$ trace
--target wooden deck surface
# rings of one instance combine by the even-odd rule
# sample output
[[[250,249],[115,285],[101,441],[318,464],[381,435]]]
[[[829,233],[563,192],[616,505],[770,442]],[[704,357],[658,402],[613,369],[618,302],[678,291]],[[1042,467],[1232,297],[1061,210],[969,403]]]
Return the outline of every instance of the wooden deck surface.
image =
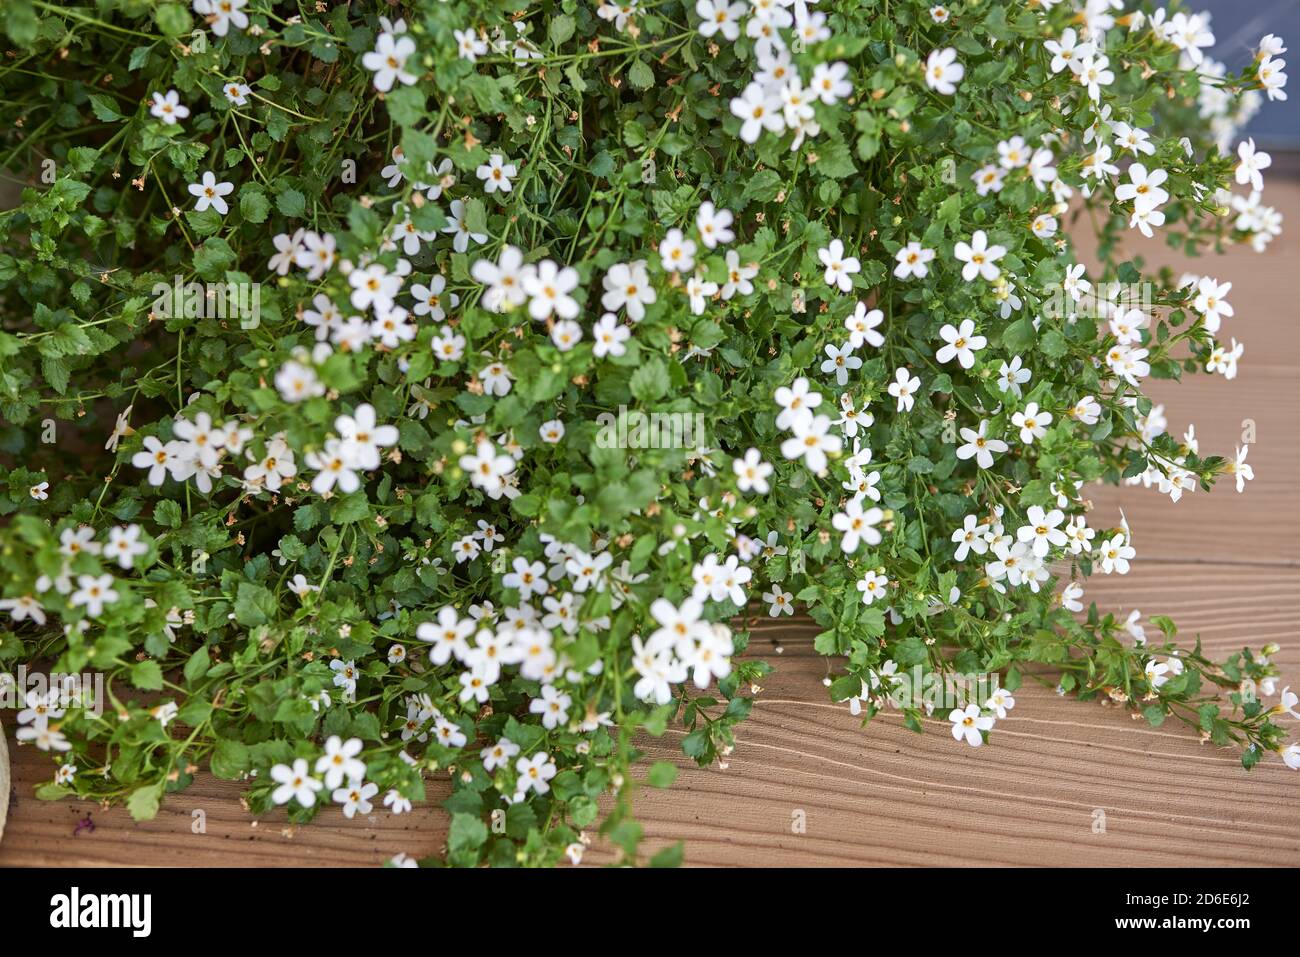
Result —
[[[1205,744],[1173,721],[1155,730],[1113,707],[1067,699],[1027,679],[1011,716],[997,725],[991,746],[976,750],[953,742],[944,720],[918,736],[887,713],[863,730],[845,707],[831,704],[822,682],[830,664],[813,652],[811,622],[759,625],[751,648],[778,666],[760,695],[726,768],[698,769],[681,756],[674,733],[643,743],[651,759],[675,759],[683,771],[669,791],[642,790],[637,805],[650,850],[684,838],[688,865],[1294,865],[1300,856],[1300,776],[1272,756],[1247,775],[1233,752]],[[1230,298],[1237,314],[1225,327],[1247,345],[1237,380],[1198,375],[1182,386],[1156,384],[1175,435],[1194,421],[1202,450],[1232,454],[1246,419],[1254,419],[1257,441],[1249,453],[1258,478],[1240,497],[1228,484],[1173,504],[1150,489],[1093,489],[1097,525],[1113,524],[1122,506],[1134,530],[1139,559],[1130,575],[1093,578],[1087,597],[1107,609],[1171,615],[1187,639],[1198,633],[1213,654],[1277,641],[1285,683],[1300,686],[1300,513],[1295,498],[1300,467],[1300,325],[1300,182],[1274,177],[1264,196],[1285,213],[1287,232],[1262,255],[1238,249],[1223,257],[1178,263],[1158,244],[1141,247],[1151,258],[1235,282]],[[255,821],[240,805],[237,787],[202,775],[186,793],[170,796],[156,820],[137,826],[123,810],[35,800],[31,788],[52,774],[51,760],[29,747],[13,748],[15,793],[0,851],[0,865],[116,864],[217,865],[369,865],[402,851],[417,857],[438,852],[445,841],[446,815],[429,805],[395,819],[386,812],[352,823],[331,807],[310,826],[289,832],[281,816]],[[598,845],[588,862],[612,857]],[[197,811],[203,811],[204,833],[195,833]],[[88,814],[95,827],[73,832]]]

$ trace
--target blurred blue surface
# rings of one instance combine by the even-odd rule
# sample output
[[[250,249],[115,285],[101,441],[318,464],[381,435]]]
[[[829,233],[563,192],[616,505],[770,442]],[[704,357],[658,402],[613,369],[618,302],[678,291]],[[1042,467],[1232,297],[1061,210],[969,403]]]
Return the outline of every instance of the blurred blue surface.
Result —
[[[1217,41],[1209,54],[1226,65],[1232,71],[1238,71],[1253,57],[1260,38],[1269,33],[1279,35],[1289,51],[1280,57],[1288,62],[1288,101],[1267,101],[1247,129],[1261,147],[1279,149],[1300,149],[1300,0],[1191,0],[1185,7],[1194,10],[1208,10],[1212,15],[1212,30]]]

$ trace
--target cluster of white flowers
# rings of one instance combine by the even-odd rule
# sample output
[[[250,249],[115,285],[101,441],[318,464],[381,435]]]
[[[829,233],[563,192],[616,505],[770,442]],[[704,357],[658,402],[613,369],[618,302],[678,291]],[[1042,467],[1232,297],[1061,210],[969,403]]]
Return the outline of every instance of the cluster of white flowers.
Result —
[[[696,0],[695,11],[700,18],[698,33],[714,41],[734,42],[740,38],[742,22],[756,66],[741,94],[730,101],[730,112],[741,120],[740,137],[744,142],[754,144],[765,131],[778,135],[793,134],[790,150],[798,150],[808,137],[815,137],[822,131],[814,109],[817,102],[830,107],[853,94],[848,65],[842,62],[817,63],[805,82],[792,58],[786,32],[805,47],[831,38],[826,15],[811,9],[808,0]]]
[[[484,704],[507,668],[541,687],[528,706],[545,728],[590,732],[610,721],[582,698],[584,677],[600,674],[600,661],[577,673],[554,636],[607,631],[610,619],[580,620],[581,595],[609,589],[614,609],[645,576],[616,567],[607,541],[575,545],[543,535],[545,562],[516,554],[499,582],[519,600],[500,614],[486,602],[465,617],[450,604],[416,629],[435,666],[457,662],[461,704]],[[752,291],[760,269],[729,248],[740,229],[733,212],[704,200],[687,226],[668,228],[651,258],[614,262],[601,275],[601,312],[588,331],[580,321],[588,306],[578,267],[505,243],[469,264],[485,309],[542,323],[556,349],[567,353],[589,336],[595,359],[623,357],[637,325],[662,297],[684,295],[692,315]],[[1052,71],[1078,80],[1064,114],[1087,111],[1097,118],[1077,137],[1062,129],[1036,139],[1008,136],[971,176],[976,195],[989,196],[1026,181],[1048,200],[1024,226],[1042,241],[1054,241],[1073,193],[1110,195],[1144,236],[1163,226],[1171,189],[1169,171],[1149,164],[1158,146],[1133,116],[1115,117],[1107,92],[1117,78],[1106,45],[1119,3],[1086,0],[1075,25],[1043,41]],[[268,271],[282,278],[295,268],[322,286],[337,275],[346,278],[346,297],[319,291],[298,313],[317,341],[275,370],[274,385],[285,402],[302,402],[330,395],[319,371],[337,352],[391,351],[416,338],[420,321],[439,324],[430,344],[437,363],[465,363],[468,343],[454,316],[460,300],[437,271],[418,281],[408,257],[392,266],[340,258],[335,236],[300,229],[276,236]],[[169,442],[150,435],[132,461],[156,487],[169,478],[210,493],[231,461],[245,466],[237,483],[245,494],[277,493],[307,467],[315,494],[353,493],[399,439],[398,428],[378,423],[374,407],[363,404],[337,418],[322,447],[293,449],[282,432],[259,437],[248,420],[214,423],[207,411],[174,419]],[[845,556],[879,545],[892,526],[864,436],[875,422],[868,403],[853,395],[865,350],[883,348],[884,311],[859,301],[839,342],[826,342],[821,367],[840,417],[819,413],[826,396],[803,376],[774,392],[783,457],[801,461],[818,480],[834,475],[845,494],[830,521]],[[817,115],[854,94],[846,62],[820,62],[804,77],[791,53],[831,39],[826,17],[808,0],[697,0],[698,33],[715,43],[749,37],[753,70],[730,105],[742,142],[755,144],[764,133],[792,137],[792,151],[822,131]],[[708,602],[746,605],[754,558],[785,554],[777,532],[743,534],[744,511],[729,492],[719,507],[702,500],[701,512],[726,517],[734,555],[711,553],[692,563],[693,592],[676,604],[661,596],[649,605],[657,630],[632,638],[637,698],[666,704],[673,685],[692,680],[701,689],[731,673],[731,631],[704,618]],[[1136,554],[1127,524],[1100,536],[1086,523],[1083,500],[1062,480],[1055,508],[1027,506],[1025,523],[1006,531],[1003,507],[967,516],[952,534],[956,563],[977,556],[984,588],[1041,590],[1056,559],[1088,553],[1103,573],[1126,574]],[[380,174],[391,190],[409,179],[416,192],[411,208],[399,204],[379,250],[416,258],[434,249],[463,253],[490,240],[475,224],[451,160],[413,175],[399,147]],[[996,380],[1006,404],[956,427],[958,459],[988,471],[1011,447],[1042,442],[1050,430],[1096,425],[1102,408],[1092,394],[1055,413],[1022,398],[1033,373],[1018,355],[1000,364]],[[1252,107],[1230,116],[1223,68],[1203,52],[1214,43],[1207,16],[1159,11],[1149,20],[1130,14],[1125,25],[1174,46],[1203,79],[1199,104],[1228,154]],[[955,243],[950,260],[913,238],[894,251],[896,280],[924,279],[933,270],[953,270],[967,283],[991,284],[1004,321],[1023,310],[1015,276],[1004,273],[1007,248],[976,227]],[[1152,369],[1141,336],[1153,317],[1092,288],[1082,264],[1072,264],[1062,280],[1069,323],[1086,296],[1114,338],[1095,362],[1110,373],[1104,392],[1139,385]],[[311,805],[326,786],[349,815],[369,812],[376,785],[365,782],[359,741],[332,737],[312,776],[304,759],[274,767],[275,802]],[[516,498],[524,450],[509,432],[492,438],[479,430],[471,443],[457,441],[455,461],[471,487],[490,499]],[[1269,157],[1248,140],[1236,146],[1235,178],[1250,195],[1217,197],[1258,250],[1280,231],[1280,216],[1260,200]],[[404,22],[384,20],[363,62],[380,93],[418,81],[418,49]],[[458,53],[471,63],[492,51],[525,62],[539,56],[522,19],[509,29],[455,31]],[[942,325],[933,358],[938,365],[975,371],[989,342],[974,318]],[[504,737],[481,755],[489,773],[517,758],[519,792],[545,793],[556,768],[544,751],[526,758]],[[1186,302],[1213,336],[1231,315],[1230,283],[1191,276]],[[859,250],[834,237],[817,252],[825,285],[846,295],[862,284]],[[930,99],[958,97],[966,71],[953,47],[939,47],[919,67]],[[465,391],[497,398],[511,394],[515,377],[503,351],[471,358]],[[433,736],[446,747],[464,747],[466,736],[427,700],[411,698],[403,738]],[[1015,701],[1003,694],[951,713],[954,736],[975,745]],[[496,203],[514,192],[526,165],[497,150],[475,170],[482,196]],[[1185,458],[1154,458],[1132,481],[1157,487],[1176,501],[1197,484]],[[1285,99],[1284,46],[1271,34],[1260,43],[1253,74],[1269,99]],[[117,597],[111,575],[52,582],[92,616]],[[739,492],[766,494],[773,469],[754,447],[731,461]],[[207,171],[189,187],[195,210],[227,215],[232,184]],[[194,0],[217,36],[248,26],[244,0]],[[472,562],[506,541],[496,527],[481,521],[451,547],[456,563]],[[898,366],[885,390],[901,414],[913,411],[924,383],[908,366]],[[125,567],[148,547],[133,526],[112,530],[105,550]],[[891,586],[883,567],[869,567],[856,583],[863,604],[888,603]],[[174,90],[153,93],[150,113],[169,126],[190,115]],[[1214,342],[1206,368],[1233,379],[1244,348],[1233,338],[1229,348]],[[637,3],[600,1],[596,13],[621,32],[637,14]],[[45,616],[37,599],[27,596],[2,603],[15,618]],[[773,616],[792,613],[792,596],[775,584],[763,598]],[[1162,409],[1137,416],[1146,445],[1164,432]],[[538,429],[544,448],[565,441],[565,423],[556,417]],[[355,693],[355,662],[334,661],[335,685]],[[711,282],[704,259],[724,248],[726,281]],[[1158,688],[1182,662],[1148,663],[1148,678]],[[664,556],[698,535],[678,525],[659,551]],[[1239,492],[1254,475],[1241,448],[1232,467]],[[1082,587],[1071,581],[1060,598],[1064,608],[1081,610]],[[250,88],[233,80],[223,91],[232,104],[245,103]],[[70,529],[64,537],[88,552],[100,544]],[[303,599],[317,588],[299,574],[291,587]],[[850,705],[889,685],[892,671]],[[1198,454],[1193,431],[1182,443],[1188,454]],[[708,449],[694,457],[713,475]],[[992,424],[1005,418],[1012,424],[1005,437]],[[933,8],[934,22],[947,22],[947,9]],[[1063,162],[1076,149],[1082,166]]]

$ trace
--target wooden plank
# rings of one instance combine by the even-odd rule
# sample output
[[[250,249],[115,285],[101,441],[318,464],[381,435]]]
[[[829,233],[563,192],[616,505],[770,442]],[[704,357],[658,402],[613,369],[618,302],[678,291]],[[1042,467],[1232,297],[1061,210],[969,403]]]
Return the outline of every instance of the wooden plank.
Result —
[[[432,803],[415,807],[410,814],[394,816],[382,807],[365,820],[346,821],[337,805],[326,809],[311,827],[291,829],[282,811],[257,820],[241,806],[239,785],[200,774],[185,792],[168,796],[155,820],[136,824],[123,807],[103,808],[85,801],[43,802],[32,796],[32,787],[51,778],[55,765],[50,756],[26,746],[13,750],[13,771],[16,785],[7,832],[0,844],[0,867],[7,866],[377,866],[400,851],[418,857],[440,852],[445,845],[447,816]],[[451,791],[446,778],[428,783],[430,802],[442,801]],[[94,828],[83,825],[87,817]],[[201,819],[203,831],[195,832]]]
[[[1043,863],[1207,865],[1289,863],[1300,850],[1300,811],[1294,798],[1294,773],[1274,759],[1246,774],[1232,751],[1198,743],[1194,734],[1172,723],[1154,730],[1115,707],[1063,698],[1027,680],[1010,717],[999,724],[992,745],[976,750],[951,740],[946,721],[936,720],[923,736],[909,731],[890,713],[863,729],[843,705],[831,704],[823,681],[832,664],[812,650],[817,626],[807,620],[776,623],[762,618],[755,628],[751,652],[776,664],[725,768],[700,769],[680,755],[679,732],[641,742],[651,759],[674,760],[683,770],[670,791],[641,790],[636,805],[651,849],[685,838],[689,863],[711,865],[757,862],[774,865],[841,864]],[[169,798],[157,820],[136,826],[121,809],[106,811],[76,803],[42,803],[27,795],[54,770],[50,757],[22,747],[15,753],[15,773],[21,793],[0,851],[0,864],[141,863],[284,865],[378,864],[400,850],[417,856],[437,852],[445,839],[445,814],[426,806],[398,819],[379,812],[363,823],[345,821],[337,808],[326,809],[316,823],[286,837],[283,814],[272,814],[256,825],[238,803],[238,786],[201,775],[189,791]],[[1287,644],[1300,629],[1300,569],[1191,566],[1140,562],[1129,576],[1094,579],[1089,596],[1105,608],[1175,614],[1186,638],[1199,634],[1207,651],[1220,656],[1248,643],[1282,642],[1279,666],[1300,687],[1300,645]],[[72,837],[76,823],[90,810],[97,830]],[[191,834],[193,810],[205,811],[207,834]],[[1095,808],[1106,813],[1106,834],[1091,832]],[[802,810],[808,826],[804,834],[791,833],[792,815]],[[446,781],[431,782],[430,797],[445,795]],[[588,859],[598,863],[612,856],[598,847]]]

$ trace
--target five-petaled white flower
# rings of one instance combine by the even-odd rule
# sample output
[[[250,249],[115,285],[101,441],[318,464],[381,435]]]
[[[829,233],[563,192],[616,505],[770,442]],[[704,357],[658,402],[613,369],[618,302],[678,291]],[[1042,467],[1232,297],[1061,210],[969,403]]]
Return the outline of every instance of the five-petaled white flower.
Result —
[[[198,212],[203,212],[210,207],[223,216],[229,212],[229,206],[223,197],[231,193],[234,189],[233,184],[228,182],[218,182],[213,172],[205,171],[199,182],[188,185],[187,189],[189,193],[197,198],[194,209]]]
[[[956,456],[962,460],[975,458],[977,466],[982,469],[992,468],[994,453],[1002,453],[1008,450],[1007,443],[999,439],[988,437],[987,430],[989,424],[987,420],[981,420],[977,430],[962,428],[959,435],[966,441],[956,449]]]
[[[980,707],[975,704],[968,704],[965,709],[953,709],[949,715],[949,719],[952,723],[952,732],[954,739],[959,741],[964,740],[973,747],[980,747],[984,741],[981,733],[991,730],[995,722],[993,717],[982,716]]]

